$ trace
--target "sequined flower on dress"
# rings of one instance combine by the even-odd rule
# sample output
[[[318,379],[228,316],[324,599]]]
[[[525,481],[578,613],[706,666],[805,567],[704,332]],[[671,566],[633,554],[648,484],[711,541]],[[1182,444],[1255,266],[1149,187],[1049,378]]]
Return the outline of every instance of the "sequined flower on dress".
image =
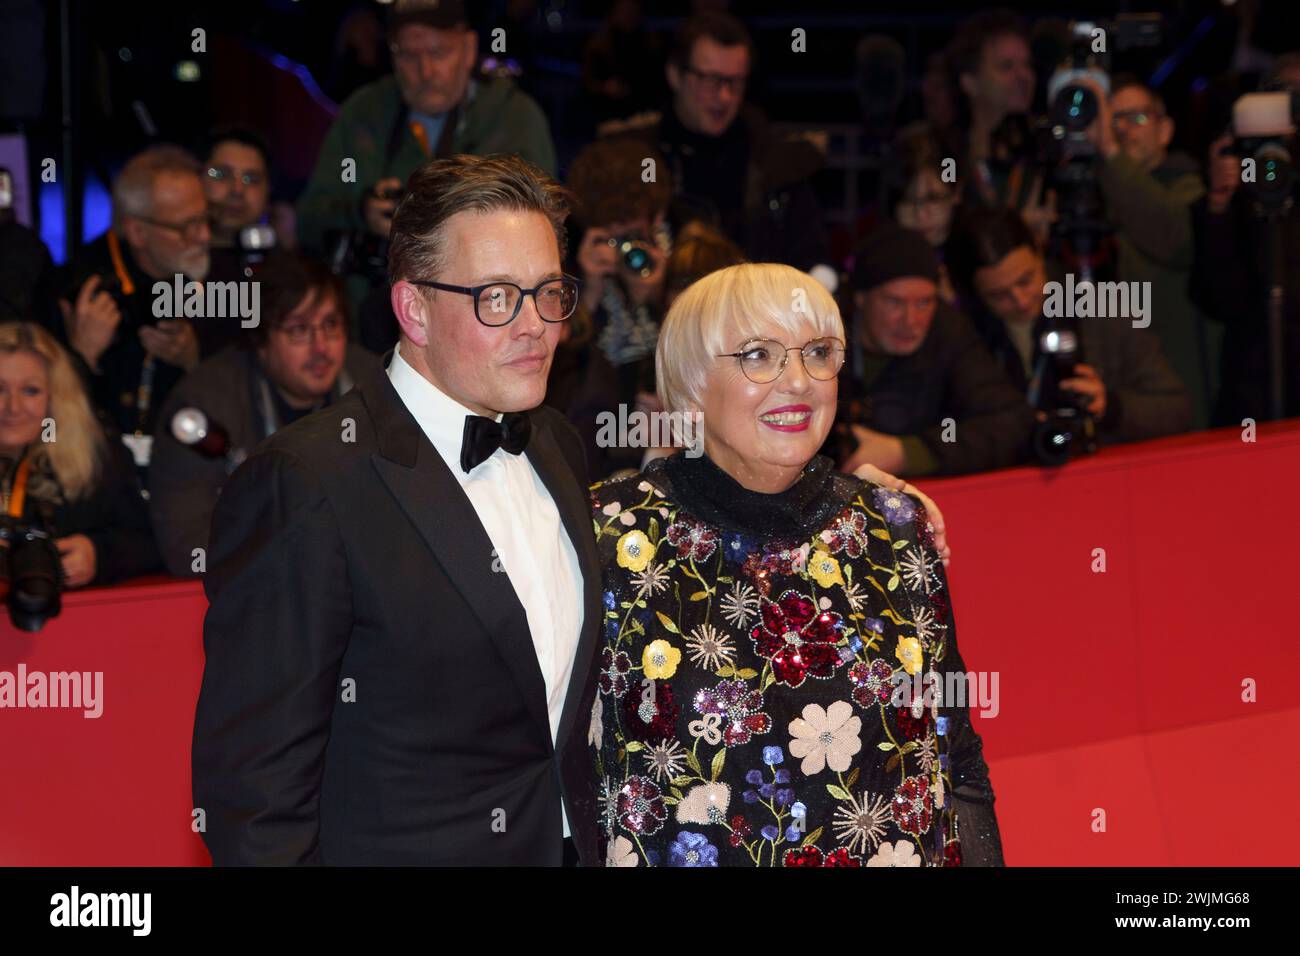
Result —
[[[616,697],[620,697],[626,692],[628,685],[627,674],[631,665],[630,657],[623,651],[615,651],[611,648],[607,647],[602,650],[601,661],[602,670],[599,679],[600,688],[603,693],[610,694]]]
[[[779,683],[792,688],[800,687],[808,675],[823,679],[830,678],[842,660],[835,646],[839,639],[840,614],[829,611],[818,611],[812,599],[792,590],[786,590],[777,602],[762,599],[761,622],[751,630],[750,636],[756,653],[770,661],[775,678]]]
[[[893,681],[893,668],[883,659],[875,659],[869,663],[857,662],[850,667],[848,675],[854,686],[852,696],[855,702],[866,708],[888,701],[892,693]]]
[[[913,844],[900,840],[893,844],[889,843],[882,843],[876,854],[867,862],[866,867],[921,867],[921,859],[915,852]]]
[[[730,800],[730,787],[724,783],[714,782],[692,787],[677,805],[676,820],[680,823],[703,824],[722,824],[726,819],[726,813]]]
[[[897,788],[890,808],[894,822],[904,832],[917,836],[926,832],[930,826],[933,808],[933,799],[926,777],[912,776],[906,778]]]
[[[670,847],[668,865],[675,867],[717,867],[718,849],[710,843],[707,837],[702,834],[686,831],[681,831]]]
[[[916,513],[916,508],[911,499],[902,493],[881,487],[873,489],[873,498],[887,523],[896,527],[908,525],[914,520]]]
[[[738,582],[733,582],[731,590],[722,596],[720,606],[724,619],[739,628],[744,629],[749,626],[749,620],[757,615],[759,608],[759,598],[750,585]]]
[[[851,758],[861,750],[862,744],[860,736],[862,721],[852,710],[852,705],[845,701],[834,701],[826,709],[815,703],[805,705],[801,716],[790,722],[789,732],[793,738],[789,747],[791,756],[802,758],[801,771],[805,776],[813,776],[829,766],[831,770],[839,773],[849,770]]]
[[[754,734],[763,734],[771,729],[771,717],[762,712],[762,696],[759,691],[750,689],[743,680],[734,679],[720,681],[714,688],[704,688],[697,693],[694,704],[696,711],[702,715],[718,714],[725,725],[722,736],[725,746],[731,747],[748,743]]]
[[[822,851],[814,845],[798,849],[787,850],[782,859],[782,866],[787,867],[862,867],[861,861],[852,856],[848,850],[842,847],[824,855]]]
[[[666,535],[669,544],[677,548],[677,555],[680,560],[692,559],[698,562],[708,559],[716,549],[718,541],[716,531],[698,522],[685,520],[676,522],[668,527]]]
[[[617,806],[618,823],[625,829],[634,834],[649,835],[658,831],[667,817],[667,807],[658,786],[648,778],[641,776],[630,776],[619,790]]]
[[[621,706],[624,729],[629,738],[644,743],[657,743],[673,737],[679,709],[674,701],[671,686],[667,681],[646,679],[638,692],[630,693],[623,697]]]
[[[821,534],[821,538],[828,546],[831,552],[837,554],[843,552],[849,559],[857,559],[867,550],[867,517],[862,512],[846,508],[834,521],[830,528]]]

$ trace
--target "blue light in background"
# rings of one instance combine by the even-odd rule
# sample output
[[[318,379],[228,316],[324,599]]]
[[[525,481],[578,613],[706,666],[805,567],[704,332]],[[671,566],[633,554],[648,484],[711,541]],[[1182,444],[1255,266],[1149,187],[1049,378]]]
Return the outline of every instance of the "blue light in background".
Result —
[[[67,246],[64,233],[64,206],[63,187],[61,183],[41,183],[39,189],[38,199],[41,238],[48,248],[55,263],[62,264],[67,260]],[[111,222],[111,196],[104,184],[95,176],[88,174],[86,178],[83,206],[83,242],[89,242],[107,230]]]

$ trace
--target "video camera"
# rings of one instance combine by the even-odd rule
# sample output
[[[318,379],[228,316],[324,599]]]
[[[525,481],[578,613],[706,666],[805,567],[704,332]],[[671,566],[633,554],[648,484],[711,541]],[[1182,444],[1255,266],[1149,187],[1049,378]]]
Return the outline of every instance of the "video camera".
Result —
[[[1114,230],[1107,220],[1095,168],[1096,149],[1086,132],[1096,120],[1100,106],[1095,92],[1086,81],[1094,81],[1104,96],[1110,93],[1109,71],[1112,53],[1157,46],[1162,41],[1163,19],[1159,14],[1123,14],[1110,21],[1076,21],[1068,24],[1070,52],[1048,81],[1048,114],[1033,125],[1034,163],[1044,170],[1047,182],[1056,191],[1058,218],[1052,232],[1079,262],[1083,279],[1092,279],[1102,239]]]
[[[1242,186],[1257,212],[1264,217],[1280,216],[1291,209],[1296,182],[1296,173],[1291,153],[1300,113],[1300,94],[1284,91],[1247,93],[1234,103],[1230,133],[1234,139],[1228,153],[1253,160],[1253,178],[1243,181]]]

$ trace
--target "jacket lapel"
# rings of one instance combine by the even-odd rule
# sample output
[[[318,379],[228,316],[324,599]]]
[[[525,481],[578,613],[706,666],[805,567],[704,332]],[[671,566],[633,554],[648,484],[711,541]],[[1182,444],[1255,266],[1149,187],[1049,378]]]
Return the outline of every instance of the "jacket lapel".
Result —
[[[454,586],[479,619],[487,635],[496,644],[506,666],[518,686],[528,711],[550,739],[545,687],[524,609],[507,575],[493,572],[493,545],[464,492],[391,385],[385,370],[387,358],[377,373],[369,375],[359,387],[376,429],[381,449],[371,457],[375,469],[428,546]]]

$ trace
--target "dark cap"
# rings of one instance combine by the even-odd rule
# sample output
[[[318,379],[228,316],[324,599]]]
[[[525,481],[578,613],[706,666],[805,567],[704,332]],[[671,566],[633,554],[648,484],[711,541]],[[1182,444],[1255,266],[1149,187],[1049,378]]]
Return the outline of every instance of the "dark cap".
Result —
[[[466,26],[468,21],[463,0],[397,0],[389,14],[387,30],[390,40],[394,39],[402,27],[413,24],[423,25],[435,29],[443,30]]]
[[[868,291],[886,282],[905,277],[918,277],[939,283],[939,264],[937,254],[922,235],[892,223],[885,223],[873,230],[856,249],[850,282],[853,291]]]

